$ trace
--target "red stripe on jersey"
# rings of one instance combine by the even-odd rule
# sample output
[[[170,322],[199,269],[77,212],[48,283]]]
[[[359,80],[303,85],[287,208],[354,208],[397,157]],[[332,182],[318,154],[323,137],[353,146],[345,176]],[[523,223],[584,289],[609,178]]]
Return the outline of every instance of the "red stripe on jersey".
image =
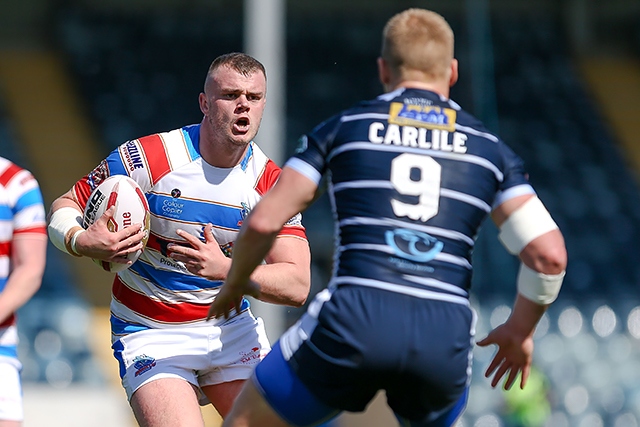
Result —
[[[156,301],[129,288],[116,276],[113,285],[113,295],[115,299],[133,311],[145,317],[162,322],[187,322],[204,319],[207,316],[210,304],[199,304],[183,302],[177,303],[169,303]]]
[[[305,228],[300,226],[284,226],[278,235],[279,236],[293,236],[301,238],[305,240],[307,240],[306,231],[305,233]]]
[[[92,189],[88,183],[87,176],[85,176],[79,181],[74,185],[73,190],[75,194],[75,197],[79,204],[84,211],[87,202],[92,193]]]
[[[162,245],[160,240],[157,236],[156,234],[150,233],[146,246],[148,248],[153,249],[157,251],[162,252]],[[166,245],[165,248],[166,250]]]
[[[43,226],[33,226],[31,227],[18,229],[14,230],[14,235],[21,234],[19,235],[26,234],[47,234],[46,225],[41,225]]]
[[[259,195],[264,196],[269,189],[274,185],[278,178],[281,170],[272,160],[268,160],[256,185],[255,188]]]
[[[0,323],[0,328],[8,327],[16,323],[16,318],[15,314],[11,314],[4,322]]]
[[[164,254],[168,253],[167,246],[169,243],[173,243],[187,247],[191,247],[189,244],[183,241],[174,240],[170,240],[160,237],[153,233],[150,233],[146,246],[148,248],[153,249]]]
[[[157,134],[147,136],[139,139],[140,145],[141,145],[146,157],[150,171],[152,180],[152,186],[156,183],[171,170],[168,160],[168,158],[162,138]]]
[[[1,174],[0,175],[0,185],[6,186],[11,179],[18,173],[23,170],[22,168],[14,164],[12,164]]]
[[[0,256],[10,256],[11,254],[11,242],[0,242]]]

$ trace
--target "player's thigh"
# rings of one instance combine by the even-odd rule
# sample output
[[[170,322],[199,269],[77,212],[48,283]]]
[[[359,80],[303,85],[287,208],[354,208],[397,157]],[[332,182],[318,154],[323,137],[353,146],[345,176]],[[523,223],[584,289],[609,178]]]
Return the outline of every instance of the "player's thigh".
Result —
[[[16,359],[0,358],[0,427],[10,427],[19,426],[23,418],[23,408],[22,393],[19,373],[21,365]]]
[[[201,387],[202,391],[213,405],[221,416],[225,418],[230,411],[233,404],[240,392],[246,380],[237,380]]]
[[[143,385],[134,392],[131,398],[130,403],[137,421],[141,427],[161,427],[165,426],[180,427],[192,427],[205,426],[201,413],[195,388],[191,383],[179,378],[161,378]]]
[[[269,426],[270,427],[288,427],[289,424],[282,420],[266,401],[262,395],[251,380],[245,383],[230,412],[224,420],[223,427]]]

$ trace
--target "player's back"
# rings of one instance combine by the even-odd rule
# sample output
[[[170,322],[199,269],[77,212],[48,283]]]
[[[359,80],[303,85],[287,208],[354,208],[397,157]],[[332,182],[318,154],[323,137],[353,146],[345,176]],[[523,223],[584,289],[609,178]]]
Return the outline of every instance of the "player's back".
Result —
[[[454,103],[428,91],[413,89],[400,89],[358,105],[324,122],[303,138],[303,150],[296,156],[320,172],[329,169],[331,174],[329,189],[338,225],[336,269],[333,283],[356,283],[439,299],[459,300],[466,299],[471,280],[471,253],[479,227],[502,192],[522,191],[529,186],[524,175],[521,160],[494,135],[485,130],[482,124]]]

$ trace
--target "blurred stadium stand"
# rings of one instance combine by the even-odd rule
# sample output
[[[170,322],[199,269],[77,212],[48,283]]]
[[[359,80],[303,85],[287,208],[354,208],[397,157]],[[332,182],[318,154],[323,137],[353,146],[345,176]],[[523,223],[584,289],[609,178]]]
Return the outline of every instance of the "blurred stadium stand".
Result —
[[[451,95],[464,108],[481,116],[524,160],[534,186],[564,232],[569,253],[569,267],[560,299],[546,314],[536,334],[536,365],[545,404],[534,408],[539,414],[549,411],[543,424],[527,423],[511,405],[519,398],[491,389],[483,374],[493,350],[477,348],[470,403],[459,427],[507,427],[544,425],[551,427],[636,427],[640,425],[640,202],[637,165],[629,138],[611,105],[606,92],[588,84],[617,77],[598,75],[598,58],[604,53],[634,63],[640,56],[640,23],[637,4],[620,0],[610,1],[608,9],[589,1],[572,0],[561,2],[494,2],[490,12],[491,58],[496,96],[494,110],[480,110],[474,73],[478,68],[469,47],[474,35],[466,9],[471,1],[435,2],[425,5],[444,14],[456,31],[461,78]],[[200,121],[197,100],[209,62],[218,54],[242,49],[242,2],[219,1],[191,8],[183,6],[150,8],[103,7],[90,7],[88,2],[66,1],[37,17],[47,29],[48,47],[62,56],[97,136],[96,150],[103,156],[124,140]],[[298,136],[322,119],[360,99],[380,94],[375,65],[382,26],[391,14],[412,5],[409,1],[328,2],[316,7],[289,2],[287,25],[287,155],[292,153]],[[52,248],[43,289],[20,313],[25,382],[46,382],[60,388],[76,383],[106,383],[95,352],[90,351],[92,300],[70,284],[76,279],[65,258]],[[488,221],[480,234],[474,257],[473,303],[479,313],[478,338],[505,319],[513,299],[517,261],[498,244],[495,227]],[[313,293],[323,287],[330,273],[333,228],[326,196],[304,215],[313,251]],[[6,105],[0,102],[0,149],[3,155],[29,167]],[[347,415],[333,424],[342,426],[379,425]],[[630,110],[640,109],[638,87],[629,86]],[[295,321],[302,310],[289,310],[289,322]],[[591,7],[590,20],[584,21],[585,7]],[[392,420],[384,412],[377,419]]]

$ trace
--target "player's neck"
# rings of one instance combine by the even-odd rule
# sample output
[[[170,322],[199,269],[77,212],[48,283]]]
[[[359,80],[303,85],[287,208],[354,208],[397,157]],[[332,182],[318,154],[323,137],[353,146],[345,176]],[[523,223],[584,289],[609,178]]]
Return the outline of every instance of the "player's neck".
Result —
[[[410,88],[426,90],[434,92],[449,99],[450,89],[447,84],[441,84],[437,82],[428,82],[416,80],[402,80],[394,85],[390,85],[388,89],[389,92],[395,90],[399,88]]]

